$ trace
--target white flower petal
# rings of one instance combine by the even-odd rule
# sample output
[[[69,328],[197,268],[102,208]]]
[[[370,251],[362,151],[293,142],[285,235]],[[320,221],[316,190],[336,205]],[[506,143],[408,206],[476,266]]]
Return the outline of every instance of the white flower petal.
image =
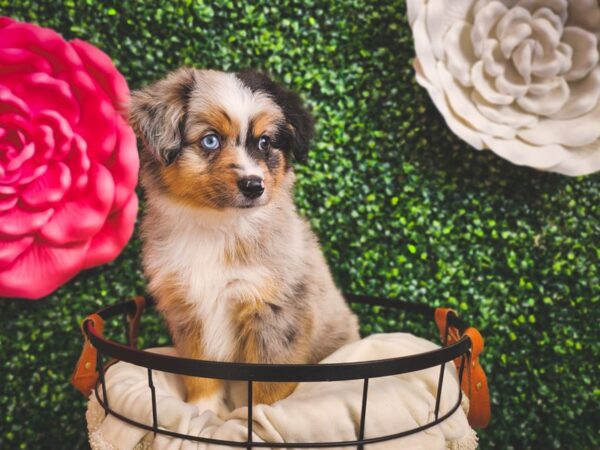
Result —
[[[596,36],[600,30],[600,5],[597,0],[576,0],[576,1],[569,1],[567,25],[572,26],[580,27],[592,32],[596,31]]]
[[[574,27],[566,27],[563,36],[563,42],[567,44],[573,49],[572,66],[570,71],[566,73],[565,78],[569,81],[577,80],[582,78],[588,74],[592,68],[598,64],[599,57],[597,45],[598,43],[595,35],[583,29]]]
[[[496,0],[478,0],[473,7],[472,10],[473,18],[477,15],[479,11],[485,7],[492,1],[498,1]],[[516,4],[518,0],[501,0],[501,1],[504,5],[505,6],[510,9],[511,8]]]
[[[413,37],[415,48],[415,52],[421,72],[421,76],[427,79],[435,86],[442,86],[437,71],[437,62],[433,54],[425,26],[425,21],[426,9],[422,8],[413,26]]]
[[[587,77],[582,80],[575,82],[569,84],[570,91],[570,95],[568,100],[562,108],[556,113],[550,116],[553,119],[559,120],[572,119],[588,113],[597,105],[600,99],[600,67],[596,67]]]
[[[542,59],[538,59],[534,58],[531,71],[533,76],[543,79],[553,78],[560,73],[561,65],[560,61],[556,58],[554,51],[545,55]]]
[[[485,100],[491,103],[501,105],[509,105],[514,101],[514,97],[500,93],[496,90],[492,80],[485,75],[483,67],[484,63],[482,61],[478,61],[471,69],[471,79],[475,89]]]
[[[557,112],[567,102],[569,95],[569,87],[565,80],[559,77],[555,87],[544,95],[535,95],[530,92],[517,100],[517,104],[526,111],[535,114],[543,116],[548,116]]]
[[[531,34],[532,30],[530,23],[532,18],[530,12],[523,8],[517,7],[508,11],[498,22],[495,31],[496,36],[500,42],[502,52],[505,58],[509,59],[513,50],[520,42]]]
[[[438,70],[447,99],[452,110],[467,123],[471,124],[474,129],[482,133],[488,134],[506,139],[512,138],[516,135],[516,131],[510,127],[501,124],[497,124],[490,121],[478,111],[476,107],[471,103],[469,91],[458,84],[447,70],[442,63],[438,63]]]
[[[559,43],[560,36],[556,35],[556,32],[549,22],[544,19],[537,19],[533,24],[534,32],[534,36],[542,46],[542,51],[535,51],[532,61],[532,75],[542,78],[550,78],[568,71],[571,67],[571,49],[567,44]]]
[[[600,138],[600,128],[597,123],[600,123],[600,103],[589,113],[574,119],[568,120],[541,119],[539,124],[536,128],[529,130],[518,130],[518,136],[524,140],[536,145],[545,145],[552,144],[567,145],[573,147],[577,147],[590,144]]]
[[[510,28],[510,34],[506,35],[500,42],[500,45],[502,53],[506,59],[510,58],[514,50],[521,42],[532,34],[532,28],[529,24],[523,23],[521,24],[517,24]]]
[[[427,3],[426,28],[431,44],[433,53],[438,60],[442,60],[444,53],[443,39],[446,33],[455,21],[466,21],[469,12],[473,5],[474,0],[455,0],[451,1],[443,0],[429,0]]]
[[[505,71],[506,63],[501,52],[500,47],[497,40],[493,39],[487,39],[484,44],[481,59],[484,64],[484,69],[489,76],[496,77],[500,75]]]
[[[545,95],[554,89],[556,89],[561,82],[561,78],[557,77],[545,80],[541,80],[535,83],[531,83],[529,87],[528,94],[535,96],[541,96]]]
[[[515,104],[513,105],[497,105],[487,102],[478,92],[474,90],[471,95],[472,100],[480,112],[487,118],[493,122],[506,125],[516,129],[525,128],[531,128],[537,126],[539,121],[537,116],[527,113]]]
[[[556,47],[557,56],[561,63],[561,69],[559,73],[561,76],[565,74],[572,69],[572,62],[573,50],[571,46],[563,42],[562,42]]]
[[[527,94],[528,89],[528,85],[518,72],[514,68],[511,64],[507,64],[504,73],[495,78],[495,85],[498,91],[505,94],[510,95],[516,98],[519,98]]]
[[[567,12],[568,0],[520,0],[516,5],[528,9],[531,13],[535,13],[538,10],[542,8],[546,7],[550,9],[556,14],[560,17],[562,23],[564,24],[567,18]]]
[[[478,11],[473,23],[473,28],[471,34],[471,39],[475,54],[479,57],[482,55],[484,43],[486,39],[490,37],[491,32],[496,25],[497,21],[509,10],[501,3],[497,1],[492,1]]]
[[[536,18],[531,23],[532,27],[535,38],[540,42],[543,47],[545,52],[547,52],[557,47],[557,46],[560,41],[561,36],[553,26],[551,22],[543,18]]]
[[[408,21],[411,26],[413,25],[419,13],[421,8],[425,8],[425,3],[421,0],[407,0],[407,11]]]
[[[538,169],[547,170],[555,166],[570,156],[569,152],[559,145],[554,145],[534,146],[518,139],[510,140],[499,139],[491,136],[482,136],[483,141],[488,148],[503,158],[517,165],[524,165],[534,167]]]
[[[533,49],[535,45],[534,41],[530,39],[526,39],[525,41],[521,42],[512,55],[513,64],[518,73],[523,77],[525,83],[529,84],[531,81],[532,59],[533,55]]]
[[[596,141],[583,147],[573,148],[566,147],[566,149],[569,153],[569,155],[554,166],[548,169],[561,174],[571,176],[579,176],[591,174],[600,170],[600,141]]]
[[[448,31],[444,38],[444,45],[446,49],[446,65],[451,74],[464,86],[472,86],[469,68],[474,64],[476,60],[473,51],[469,37],[471,30],[471,25],[465,22],[456,22]]]
[[[546,7],[542,7],[536,11],[533,15],[533,19],[544,19],[548,21],[553,27],[559,36],[561,36],[564,29],[563,24],[560,17],[555,14],[551,9]]]
[[[425,78],[421,74],[421,69],[416,59],[415,63],[416,77],[417,82],[427,90],[431,99],[444,118],[451,131],[473,147],[479,150],[483,149],[483,144],[480,133],[469,126],[460,118],[451,109],[442,90],[435,87]]]

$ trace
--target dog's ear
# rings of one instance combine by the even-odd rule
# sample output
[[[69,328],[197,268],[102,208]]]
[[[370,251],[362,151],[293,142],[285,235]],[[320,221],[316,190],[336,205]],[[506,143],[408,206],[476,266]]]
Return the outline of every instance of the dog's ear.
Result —
[[[276,83],[265,73],[252,69],[248,69],[237,73],[236,76],[247,86],[253,91],[262,91],[268,94],[282,110],[288,127],[291,132],[289,143],[289,149],[298,161],[305,162],[308,153],[310,141],[314,134],[314,119],[310,113],[304,105],[302,100],[298,94]]]
[[[162,164],[169,165],[175,161],[185,144],[185,130],[189,100],[195,85],[194,69],[182,68],[172,73],[164,79],[150,86],[132,93],[129,108],[129,120],[131,125],[142,140],[147,151],[151,152]]]

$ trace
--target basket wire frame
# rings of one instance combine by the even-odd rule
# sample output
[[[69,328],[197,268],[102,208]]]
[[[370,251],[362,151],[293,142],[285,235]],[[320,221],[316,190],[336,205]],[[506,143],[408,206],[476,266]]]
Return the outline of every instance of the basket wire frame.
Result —
[[[84,330],[97,351],[98,378],[94,392],[97,401],[107,415],[109,414],[126,423],[153,433],[193,441],[251,450],[255,448],[324,448],[356,446],[357,450],[363,450],[365,445],[398,439],[433,427],[447,419],[460,407],[462,400],[461,387],[465,366],[470,360],[471,340],[465,336],[451,346],[446,346],[451,325],[462,331],[467,327],[456,315],[450,315],[443,338],[443,347],[437,350],[417,355],[358,363],[343,363],[324,365],[274,365],[239,363],[219,363],[171,357],[133,349],[103,338],[95,330],[90,322],[84,324]],[[313,381],[363,380],[360,420],[357,432],[358,439],[349,441],[311,442],[253,442],[253,381]],[[231,441],[184,434],[160,428],[155,387],[153,381],[153,370],[160,370],[178,374],[182,373],[169,366],[170,360],[179,360],[190,364],[186,365],[186,375],[227,380],[239,380],[234,374],[236,368],[249,369],[255,373],[247,378],[247,441]],[[365,438],[365,428],[368,403],[369,379],[440,366],[436,396],[434,420],[418,427],[387,435]],[[152,425],[139,422],[121,414],[110,407],[105,380],[105,368],[103,364],[103,353],[114,358],[147,368],[147,377],[152,403]],[[445,368],[446,363],[456,358],[460,358],[457,401],[445,414],[439,414]],[[416,311],[431,317],[435,309],[406,302],[364,296],[346,295],[348,301]],[[124,302],[97,312],[103,319],[130,312],[136,305],[132,302]],[[297,373],[296,377],[284,373],[284,380],[277,379],[277,370],[283,368],[293,368]],[[347,373],[336,377],[336,368],[354,368],[357,376],[351,378]],[[204,363],[213,373],[197,369],[196,363]],[[306,368],[316,369],[314,366],[331,370],[318,370],[306,373]],[[231,370],[221,370],[218,366],[222,366]],[[426,358],[416,358],[425,354]],[[407,370],[413,368],[416,363],[417,369]],[[188,372],[201,372],[193,374]]]

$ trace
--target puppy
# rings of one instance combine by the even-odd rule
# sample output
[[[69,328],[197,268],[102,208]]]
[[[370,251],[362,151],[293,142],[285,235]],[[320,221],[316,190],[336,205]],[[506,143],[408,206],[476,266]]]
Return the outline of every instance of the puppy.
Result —
[[[258,363],[316,363],[344,344],[358,339],[358,324],[333,281],[314,234],[296,211],[292,196],[294,177],[291,159],[305,160],[313,130],[313,120],[296,94],[278,85],[265,75],[255,71],[232,73],[182,68],[155,84],[132,94],[129,120],[141,139],[141,181],[146,197],[146,210],[142,222],[143,264],[150,291],[166,321],[179,354],[189,358],[219,361]],[[245,382],[226,383],[213,379],[186,377],[187,400],[203,409],[222,411],[224,406],[237,407],[245,404]],[[269,404],[287,396],[296,387],[291,383],[254,383],[254,402]]]

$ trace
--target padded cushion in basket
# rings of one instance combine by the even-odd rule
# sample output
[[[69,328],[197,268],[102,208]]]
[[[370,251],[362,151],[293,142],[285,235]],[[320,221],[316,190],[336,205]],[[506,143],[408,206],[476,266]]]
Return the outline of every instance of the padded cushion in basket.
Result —
[[[296,442],[351,441],[357,438],[363,386],[362,380],[329,382],[301,383],[289,397],[271,405],[256,405],[253,411],[253,440],[257,442]],[[439,371],[439,366],[417,372],[371,379],[369,383],[367,415],[365,429],[366,438],[396,433],[423,425],[433,420]],[[185,403],[185,388],[179,376],[154,370],[153,377],[157,398],[159,427],[181,433],[226,440],[246,441],[247,408],[238,408],[223,419],[211,411],[198,412],[196,407]],[[92,393],[88,407],[87,415],[90,444],[93,450],[135,449],[202,450],[218,450],[226,447],[173,438],[160,434],[155,435],[127,424],[111,415],[106,416]],[[111,408],[127,417],[150,425],[152,421],[151,397],[145,368],[120,362],[110,367],[106,374],[107,394]],[[401,439],[364,446],[368,450],[422,449],[426,450],[445,449],[468,450],[477,448],[477,437],[468,424],[464,411],[467,401],[448,418],[439,425]],[[434,350],[439,347],[430,342],[406,333],[375,334],[343,347],[325,359],[323,363],[364,361],[403,356]],[[440,415],[445,414],[456,402],[459,388],[456,371],[453,364],[447,363],[445,371],[440,410]],[[157,348],[150,351],[177,356],[174,348]]]

